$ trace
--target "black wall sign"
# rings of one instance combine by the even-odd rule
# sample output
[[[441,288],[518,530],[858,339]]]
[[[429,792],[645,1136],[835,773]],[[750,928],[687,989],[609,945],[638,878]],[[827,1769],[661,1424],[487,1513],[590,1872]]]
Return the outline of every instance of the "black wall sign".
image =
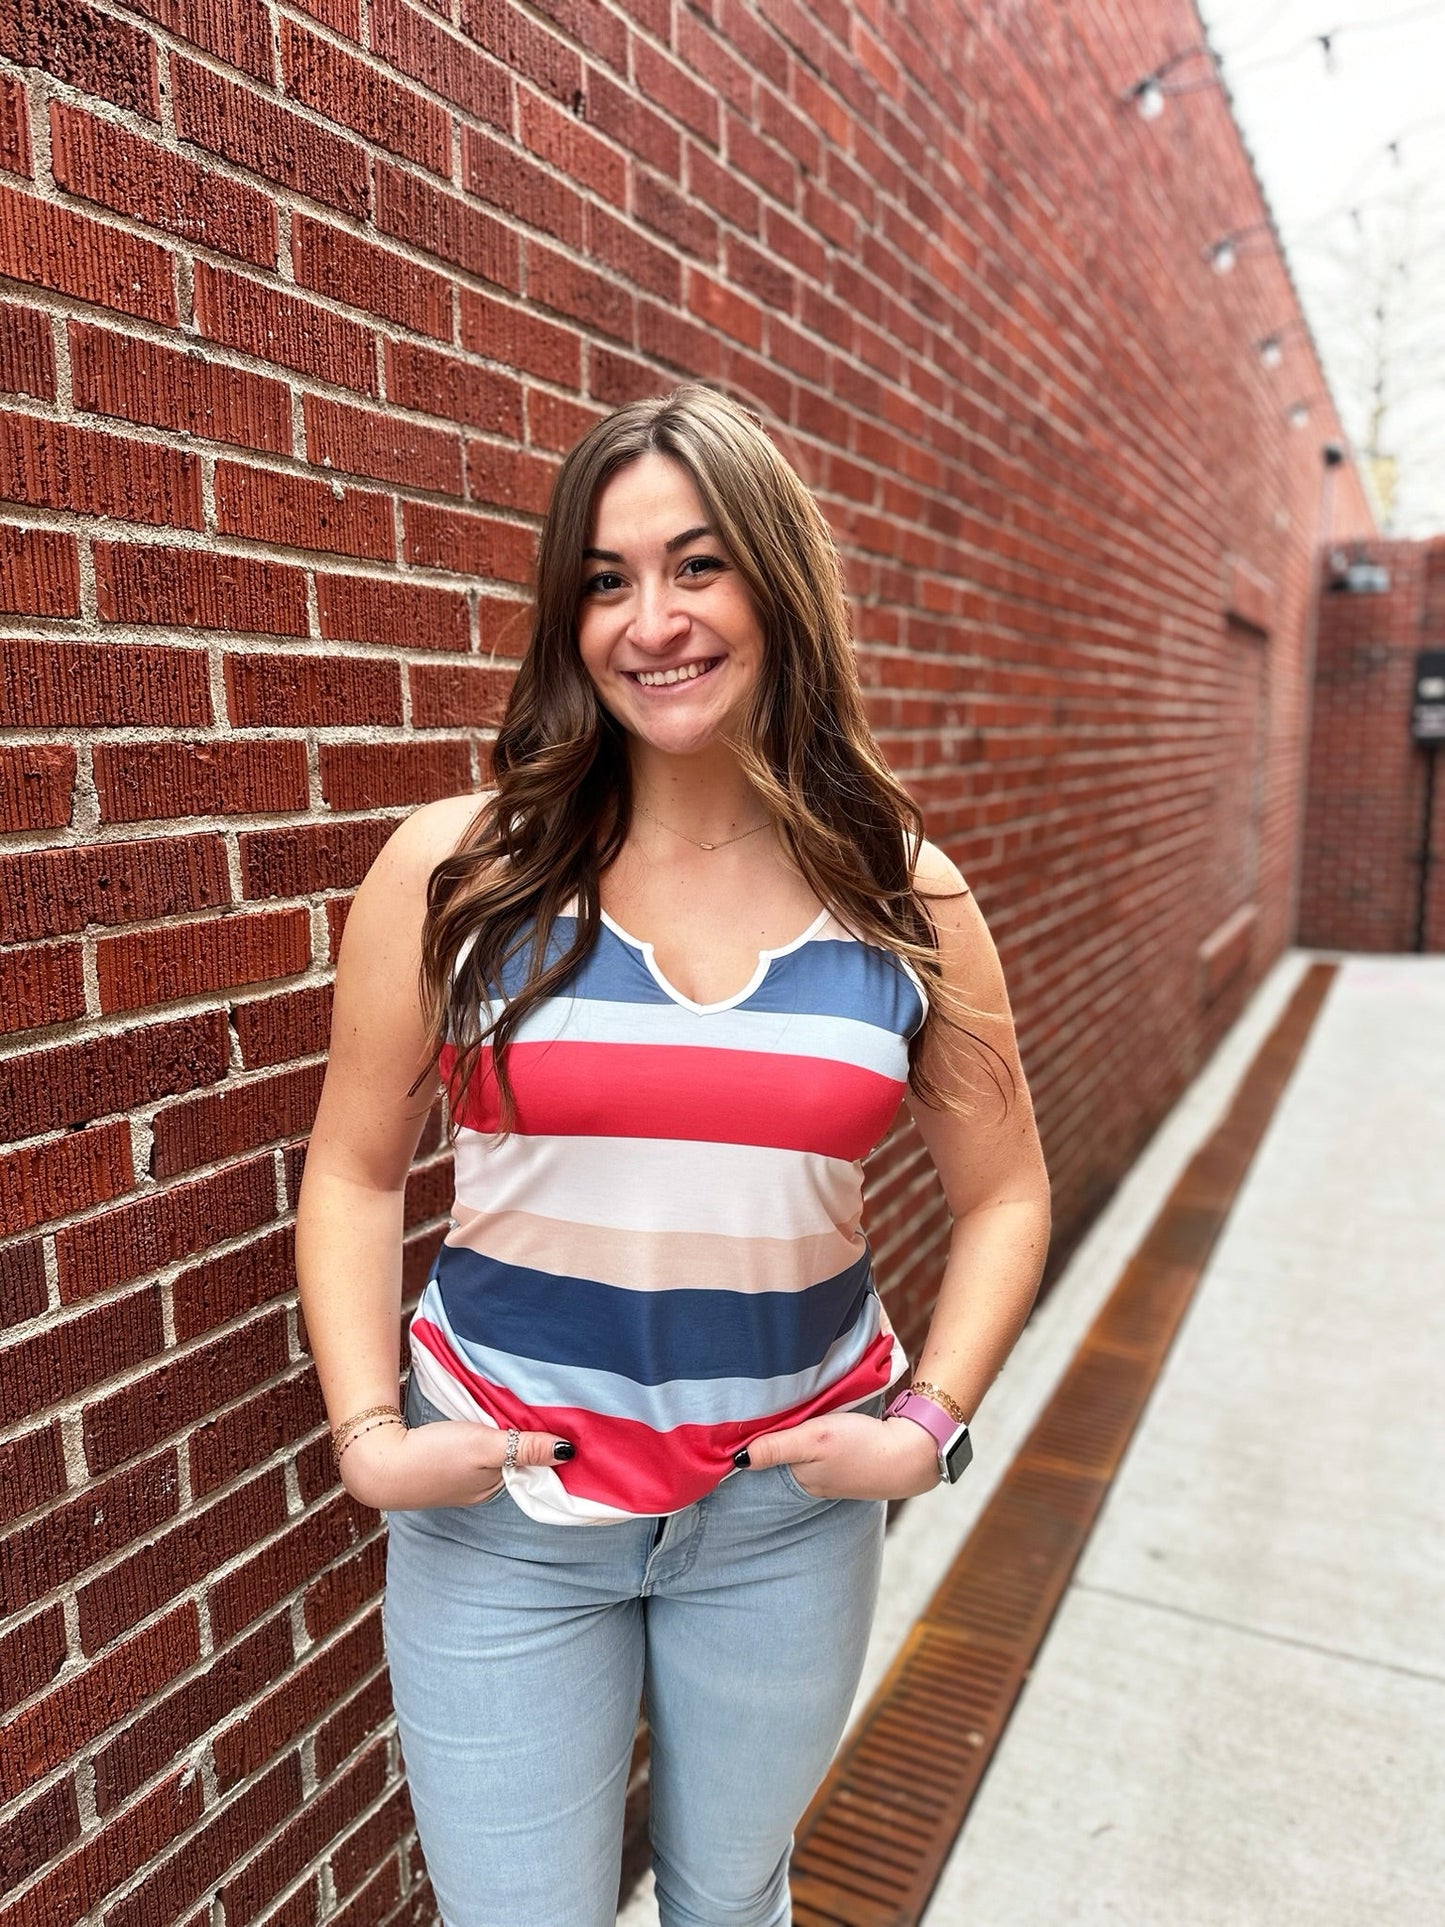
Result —
[[[1431,744],[1445,741],[1445,651],[1422,651],[1417,656],[1412,718],[1412,739],[1418,743]]]

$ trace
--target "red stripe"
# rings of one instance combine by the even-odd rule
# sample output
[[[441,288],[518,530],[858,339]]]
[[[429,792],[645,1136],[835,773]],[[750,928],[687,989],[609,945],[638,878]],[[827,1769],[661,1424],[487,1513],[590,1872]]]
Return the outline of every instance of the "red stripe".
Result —
[[[568,1493],[644,1516],[679,1510],[705,1496],[732,1470],[733,1453],[762,1435],[784,1429],[885,1390],[892,1373],[892,1335],[881,1331],[855,1367],[814,1398],[766,1418],[714,1426],[683,1425],[661,1433],[639,1422],[564,1406],[528,1407],[505,1388],[479,1377],[454,1353],[441,1330],[426,1319],[415,1318],[410,1331],[500,1427],[545,1432],[571,1440],[578,1450],[575,1460],[554,1469]]]
[[[903,1083],[871,1070],[818,1057],[702,1047],[553,1041],[513,1044],[507,1059],[517,1100],[517,1130],[526,1135],[627,1137],[742,1144],[810,1152],[851,1161],[866,1156],[890,1127],[903,1093]],[[459,1121],[470,1129],[489,1133],[498,1127],[496,1088],[484,1050]],[[442,1075],[449,1078],[455,1053],[447,1046],[441,1056]]]

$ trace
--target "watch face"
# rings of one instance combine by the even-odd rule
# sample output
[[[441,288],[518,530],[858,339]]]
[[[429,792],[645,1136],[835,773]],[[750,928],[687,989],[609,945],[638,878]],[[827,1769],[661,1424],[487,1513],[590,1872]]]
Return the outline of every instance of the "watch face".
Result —
[[[966,1427],[960,1427],[942,1456],[945,1470],[945,1476],[948,1482],[956,1482],[972,1460],[973,1450],[970,1436]]]

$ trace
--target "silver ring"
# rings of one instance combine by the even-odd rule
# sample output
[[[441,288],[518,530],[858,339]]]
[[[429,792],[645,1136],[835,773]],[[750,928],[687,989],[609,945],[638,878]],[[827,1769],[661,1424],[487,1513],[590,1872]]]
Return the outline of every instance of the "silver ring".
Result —
[[[520,1432],[516,1427],[508,1428],[503,1466],[504,1472],[514,1471],[517,1466],[520,1443]]]

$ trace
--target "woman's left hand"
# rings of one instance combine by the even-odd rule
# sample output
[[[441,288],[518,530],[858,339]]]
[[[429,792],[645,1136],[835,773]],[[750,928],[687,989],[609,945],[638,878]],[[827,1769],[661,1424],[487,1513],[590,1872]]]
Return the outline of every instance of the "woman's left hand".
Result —
[[[748,1445],[748,1469],[757,1470],[787,1464],[804,1490],[816,1498],[903,1499],[921,1494],[939,1483],[938,1453],[933,1439],[923,1427],[907,1419],[884,1420],[859,1413],[842,1412],[808,1420],[796,1426],[757,1437]]]

